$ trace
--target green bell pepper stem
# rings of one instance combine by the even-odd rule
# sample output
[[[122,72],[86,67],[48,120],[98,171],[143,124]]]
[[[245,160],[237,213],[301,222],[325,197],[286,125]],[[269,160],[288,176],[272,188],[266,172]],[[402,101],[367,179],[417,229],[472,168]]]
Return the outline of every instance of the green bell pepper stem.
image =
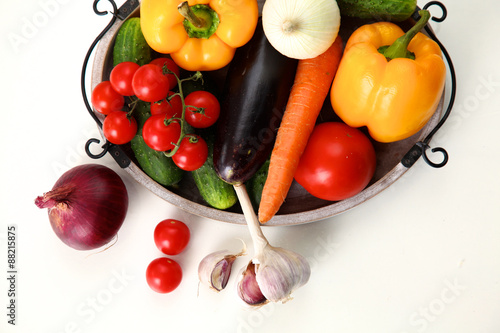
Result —
[[[388,60],[399,58],[404,58],[415,59],[414,54],[408,50],[408,45],[418,32],[420,32],[425,26],[430,18],[430,12],[427,10],[420,10],[419,14],[421,17],[417,23],[406,33],[402,36],[397,39],[394,43],[389,46],[384,46],[379,48],[379,52],[383,54]]]

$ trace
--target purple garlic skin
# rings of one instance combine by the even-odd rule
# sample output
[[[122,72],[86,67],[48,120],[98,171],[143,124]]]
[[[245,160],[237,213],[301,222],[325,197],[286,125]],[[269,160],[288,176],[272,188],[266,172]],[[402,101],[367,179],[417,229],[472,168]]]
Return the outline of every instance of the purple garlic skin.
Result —
[[[218,292],[219,292],[225,288],[229,280],[231,273],[233,264],[237,257],[241,256],[246,254],[246,248],[245,243],[241,252],[235,254],[227,250],[223,250],[211,253],[202,259],[198,267],[198,275],[201,283]]]
[[[310,277],[311,271],[310,266],[306,259],[301,255],[289,250],[267,244],[261,252],[254,257],[240,276],[237,289],[240,297],[244,302],[250,305],[261,305],[269,302],[285,302],[291,299],[291,295],[293,291],[307,283]]]

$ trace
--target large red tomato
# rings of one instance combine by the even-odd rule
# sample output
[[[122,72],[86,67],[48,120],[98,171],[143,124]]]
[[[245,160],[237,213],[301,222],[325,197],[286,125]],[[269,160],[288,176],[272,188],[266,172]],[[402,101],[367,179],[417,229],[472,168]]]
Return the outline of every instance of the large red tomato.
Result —
[[[359,130],[339,122],[326,122],[316,126],[310,137],[295,174],[295,180],[300,184],[313,196],[326,200],[337,201],[349,198],[359,193],[368,185],[374,174],[376,166],[376,155],[373,145],[366,135]]]

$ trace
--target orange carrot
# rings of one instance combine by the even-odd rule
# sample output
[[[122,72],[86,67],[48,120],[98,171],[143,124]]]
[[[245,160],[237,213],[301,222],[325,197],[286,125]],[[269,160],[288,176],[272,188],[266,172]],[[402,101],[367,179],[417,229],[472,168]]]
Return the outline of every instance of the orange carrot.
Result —
[[[270,220],[278,211],[285,199],[291,186],[298,163],[313,129],[324,102],[329,92],[343,52],[343,43],[339,35],[333,44],[326,52],[319,56],[311,59],[299,60],[294,82],[277,135],[276,140],[271,156],[268,174],[263,190],[258,213],[259,221],[264,223]]]

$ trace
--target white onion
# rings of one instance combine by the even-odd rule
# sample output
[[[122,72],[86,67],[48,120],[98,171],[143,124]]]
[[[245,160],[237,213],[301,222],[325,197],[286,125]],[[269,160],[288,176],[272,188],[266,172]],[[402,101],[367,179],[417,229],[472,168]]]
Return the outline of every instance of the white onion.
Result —
[[[263,27],[267,38],[273,47],[285,56],[296,59],[304,59],[313,58],[325,52],[333,43],[337,37],[340,26],[340,12],[336,0],[266,0],[263,7],[262,16]]]

